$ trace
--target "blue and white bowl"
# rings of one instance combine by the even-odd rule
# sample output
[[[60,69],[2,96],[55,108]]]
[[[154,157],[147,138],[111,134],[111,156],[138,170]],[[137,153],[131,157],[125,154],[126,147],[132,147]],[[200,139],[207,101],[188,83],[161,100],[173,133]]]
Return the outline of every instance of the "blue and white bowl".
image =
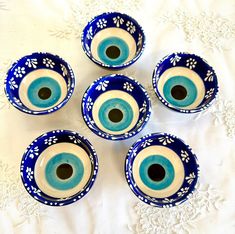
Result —
[[[87,25],[84,29],[81,40],[83,49],[87,56],[95,63],[103,67],[111,69],[121,69],[126,67],[130,65],[136,61],[140,57],[143,52],[145,45],[145,36],[142,27],[138,24],[136,20],[129,16],[128,15],[116,12],[104,13],[93,18]]]
[[[70,98],[74,90],[75,82],[74,74],[69,64],[59,57],[48,53],[33,53],[33,54],[25,56],[20,59],[12,65],[7,74],[5,81],[5,92],[8,99],[12,105],[21,111],[29,114],[38,115],[47,114],[56,111],[66,104]]]
[[[78,133],[66,130],[53,130],[55,131],[48,132],[40,136],[29,145],[24,154],[21,163],[21,178],[27,192],[36,200],[47,205],[54,206],[64,206],[79,200],[89,192],[95,181],[98,170],[98,160],[96,152],[90,142]]]
[[[185,53],[174,53],[163,58],[157,65],[153,73],[153,85],[155,92],[162,103],[173,110],[180,112],[187,113],[193,113],[198,112],[204,110],[210,106],[213,102],[216,97],[218,90],[218,84],[217,77],[214,70],[205,60],[198,56],[193,54]]]
[[[129,150],[125,162],[125,170],[127,182],[131,189],[138,198],[149,205],[160,207],[170,207],[178,205],[186,201],[194,190],[199,176],[199,168],[196,157],[192,152],[191,148],[178,138],[172,135],[164,133],[153,133],[145,136],[136,141]]]
[[[116,74],[104,76],[94,81],[86,91],[83,97],[82,104],[82,111],[83,117],[88,127],[96,134],[104,138],[111,140],[122,140],[133,136],[142,130],[150,117],[151,111],[151,105],[149,96],[143,86],[137,81],[124,75]]]

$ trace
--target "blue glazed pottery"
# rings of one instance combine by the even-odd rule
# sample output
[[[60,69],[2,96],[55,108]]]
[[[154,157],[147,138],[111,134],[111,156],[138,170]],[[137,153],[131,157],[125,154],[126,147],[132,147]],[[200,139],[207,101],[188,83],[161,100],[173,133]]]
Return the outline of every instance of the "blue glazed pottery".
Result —
[[[81,40],[83,49],[87,56],[95,63],[103,67],[110,69],[121,69],[126,67],[130,65],[136,61],[140,57],[143,52],[145,45],[145,36],[143,30],[136,20],[129,16],[128,15],[116,12],[107,12],[109,13],[104,13],[93,18],[87,25],[84,29]]]
[[[178,138],[172,135],[164,133],[153,133],[145,136],[136,141],[129,150],[125,162],[125,172],[128,185],[137,197],[144,202],[150,205],[158,207],[170,207],[178,205],[186,201],[194,190],[199,176],[199,168],[196,156],[192,153],[191,148]]]
[[[48,53],[33,53],[33,54],[25,56],[20,59],[12,65],[7,74],[5,81],[5,92],[8,99],[12,105],[21,111],[29,114],[38,115],[47,114],[56,111],[66,104],[70,98],[74,90],[75,82],[74,74],[69,64],[68,64],[61,58],[55,55]]]
[[[104,76],[94,81],[86,91],[83,97],[82,104],[82,115],[88,127],[96,134],[106,139],[113,140],[122,140],[133,136],[142,130],[149,119],[151,112],[151,106],[150,99],[146,91],[138,81],[123,75],[117,74]]]
[[[90,142],[78,133],[67,130],[53,130],[55,131],[48,132],[40,136],[29,145],[24,154],[21,163],[21,178],[27,192],[36,200],[44,204],[52,206],[64,206],[79,200],[89,192],[95,181],[98,170],[98,160],[96,152]]]
[[[218,84],[217,77],[214,70],[205,60],[198,56],[193,54],[185,53],[173,53],[163,58],[157,65],[153,73],[153,85],[155,92],[162,103],[166,106],[176,111],[186,113],[193,113],[201,111],[207,109],[213,102],[218,92]]]

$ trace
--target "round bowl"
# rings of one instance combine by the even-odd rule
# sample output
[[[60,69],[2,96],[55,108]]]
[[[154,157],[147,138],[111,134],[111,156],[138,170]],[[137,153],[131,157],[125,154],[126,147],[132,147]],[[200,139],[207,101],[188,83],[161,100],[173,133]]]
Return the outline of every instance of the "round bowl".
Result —
[[[125,162],[125,170],[127,182],[131,189],[138,198],[149,205],[160,207],[170,207],[178,205],[182,203],[188,199],[195,188],[198,179],[199,169],[196,156],[192,153],[191,148],[178,138],[172,135],[164,133],[153,133],[145,136],[136,141],[129,150]]]
[[[126,67],[130,65],[136,61],[140,57],[143,52],[145,45],[145,36],[142,27],[131,17],[125,14],[120,13],[116,12],[110,12],[108,13],[104,13],[93,18],[87,25],[84,29],[81,40],[83,49],[87,56],[96,64],[109,69],[121,69]]]
[[[25,188],[32,197],[41,203],[52,206],[64,206],[79,200],[89,192],[95,181],[98,170],[98,160],[96,152],[90,142],[78,133],[66,130],[53,130],[55,131],[48,132],[40,136],[29,145],[24,154],[21,163],[21,177]]]
[[[38,115],[47,114],[56,111],[66,104],[70,98],[74,90],[75,82],[74,74],[69,64],[68,64],[61,58],[55,55],[48,53],[33,53],[33,54],[25,56],[20,59],[12,65],[7,74],[5,81],[5,92],[8,99],[12,105],[21,111],[29,114]]]
[[[123,75],[117,74],[104,76],[94,81],[86,91],[83,97],[82,104],[82,115],[88,127],[96,134],[104,138],[111,140],[122,140],[133,136],[142,130],[149,119],[151,112],[151,106],[150,99],[146,91],[138,81]]]
[[[218,84],[217,77],[213,69],[205,60],[198,56],[193,54],[185,53],[174,53],[163,58],[157,65],[153,73],[153,85],[155,92],[162,103],[173,110],[180,112],[187,113],[193,113],[198,112],[204,110],[210,106],[215,98],[217,94],[218,90]]]

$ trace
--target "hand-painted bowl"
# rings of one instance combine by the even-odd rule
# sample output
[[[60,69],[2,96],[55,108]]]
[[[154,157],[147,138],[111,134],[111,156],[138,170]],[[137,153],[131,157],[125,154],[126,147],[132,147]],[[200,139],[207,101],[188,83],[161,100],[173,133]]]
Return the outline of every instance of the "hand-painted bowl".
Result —
[[[40,136],[29,145],[24,154],[21,163],[21,178],[27,192],[36,200],[44,204],[52,206],[64,206],[79,200],[89,192],[95,181],[98,170],[98,160],[96,152],[90,142],[78,133],[66,130],[53,130],[55,131],[48,132]]]
[[[84,29],[81,40],[83,49],[87,56],[95,63],[103,67],[110,69],[121,69],[126,67],[130,65],[136,61],[140,57],[143,52],[145,45],[145,36],[142,27],[131,17],[125,14],[115,12],[109,13],[104,13],[93,18],[87,25]]]
[[[82,115],[88,127],[96,134],[104,138],[111,140],[122,140],[133,136],[142,130],[149,119],[151,112],[151,106],[150,99],[146,91],[138,81],[123,75],[117,74],[104,76],[94,81],[86,91],[83,97],[82,104]]]
[[[129,150],[125,162],[125,170],[127,182],[131,189],[138,198],[147,204],[158,207],[170,207],[178,205],[187,200],[195,188],[199,174],[199,168],[196,156],[192,153],[191,148],[178,138],[172,135],[164,133],[153,133],[145,136],[136,141]]]
[[[75,79],[74,74],[69,64],[68,64],[61,58],[55,55],[48,53],[35,53],[23,57],[13,64],[9,70],[5,82],[5,92],[8,99],[12,105],[21,111],[29,114],[38,115],[47,114],[56,111],[66,104],[70,98],[73,92],[75,84]]]
[[[180,112],[187,113],[193,113],[198,112],[204,110],[210,106],[216,97],[218,90],[218,84],[217,77],[213,69],[205,60],[198,56],[193,54],[185,53],[174,53],[163,58],[157,65],[153,73],[153,85],[155,92],[162,103],[173,110]]]

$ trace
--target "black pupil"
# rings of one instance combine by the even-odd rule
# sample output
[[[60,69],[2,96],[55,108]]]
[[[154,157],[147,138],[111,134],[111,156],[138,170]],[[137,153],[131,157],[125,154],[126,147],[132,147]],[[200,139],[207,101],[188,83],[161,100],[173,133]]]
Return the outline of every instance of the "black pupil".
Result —
[[[174,86],[171,90],[171,94],[175,99],[179,100],[183,100],[187,95],[187,91],[184,87],[180,85],[178,85]]]
[[[71,177],[73,172],[73,169],[71,165],[64,163],[66,164],[62,164],[57,167],[56,173],[59,178],[65,180],[63,179],[67,179]]]
[[[106,54],[109,58],[114,59],[118,58],[120,55],[120,49],[118,47],[114,46],[111,46],[106,49]]]
[[[122,110],[121,112],[119,109],[112,109],[109,113],[108,115],[109,119],[113,122],[120,122],[122,120],[123,116]]]
[[[161,165],[157,164],[152,164],[148,169],[148,175],[150,178],[151,179],[154,181],[160,181],[164,179],[165,175],[165,170]]]
[[[45,87],[41,88],[38,92],[38,95],[40,98],[44,100],[49,98],[51,95],[51,90],[49,89],[50,88]]]

